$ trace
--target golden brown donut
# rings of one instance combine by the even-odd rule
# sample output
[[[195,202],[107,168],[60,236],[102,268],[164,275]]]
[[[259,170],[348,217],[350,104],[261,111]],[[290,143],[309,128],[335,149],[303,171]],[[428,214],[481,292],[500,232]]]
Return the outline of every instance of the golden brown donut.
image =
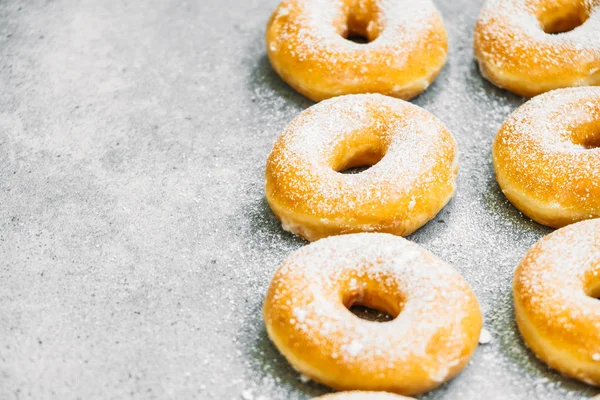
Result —
[[[282,222],[283,228],[312,241],[331,235],[364,231],[377,231],[403,235],[410,234],[435,216],[453,196],[457,171],[457,153],[455,141],[450,133],[438,119],[421,108],[404,101],[380,95],[349,95],[331,99],[310,107],[291,123],[276,142],[267,160],[266,173],[266,198],[274,213]],[[360,174],[342,174],[338,172],[354,166],[374,165]]]
[[[534,98],[522,106],[507,119],[496,136],[493,146],[493,162],[498,182],[507,198],[522,212],[539,223],[553,227],[561,227],[580,220],[600,217],[600,87],[559,89]]]
[[[574,224],[556,231],[542,239],[530,249],[516,270],[514,280],[514,301],[517,324],[526,344],[532,349],[537,356],[551,367],[566,375],[596,386],[600,385],[600,301],[596,298],[600,297],[600,220],[591,220]]]
[[[429,0],[283,0],[273,14],[267,26],[266,39],[268,56],[275,71],[292,87],[310,99],[318,101],[339,95],[361,93],[380,93],[408,100],[424,91],[436,77],[445,63],[447,51],[447,36],[441,17],[434,4]],[[356,43],[346,39],[358,35],[368,38],[369,44]]]
[[[274,275],[264,303],[263,315],[269,337],[294,368],[310,378],[338,390],[384,391],[407,395],[429,391],[458,374],[466,365],[477,345],[482,323],[478,302],[468,285],[457,271],[429,252],[398,236],[376,233],[360,233],[323,239],[302,248],[287,258]],[[362,305],[383,311],[394,317],[392,321],[380,323],[361,319],[348,310],[353,305]]]
[[[476,25],[474,41],[475,56],[479,63],[482,75],[496,85],[526,97],[531,97],[547,91],[563,87],[600,85],[600,0],[488,0],[483,9]]]
[[[332,394],[325,395],[313,399],[316,400],[414,400],[413,398],[382,392],[375,392],[353,391],[348,392],[340,392]]]

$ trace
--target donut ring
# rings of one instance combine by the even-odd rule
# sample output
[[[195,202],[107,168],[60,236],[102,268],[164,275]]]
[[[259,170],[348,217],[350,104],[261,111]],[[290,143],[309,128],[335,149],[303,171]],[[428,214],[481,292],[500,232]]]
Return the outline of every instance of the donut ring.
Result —
[[[514,301],[517,324],[525,342],[537,356],[551,367],[566,375],[596,386],[600,386],[600,303],[597,299],[600,294],[600,220],[591,220],[574,224],[556,231],[542,239],[530,249],[516,270],[514,280]]]
[[[522,106],[508,118],[496,136],[492,151],[497,180],[507,198],[522,212],[539,223],[553,227],[561,227],[580,220],[600,217],[600,88],[579,88],[561,89],[538,96]]]
[[[276,142],[267,160],[266,173],[266,198],[274,213],[282,222],[283,228],[312,241],[331,235],[364,231],[378,231],[407,236],[430,220],[444,207],[454,194],[457,169],[457,153],[455,141],[450,133],[438,119],[421,108],[404,101],[380,95],[349,95],[322,102],[307,109],[289,125]],[[374,165],[360,174],[342,174],[337,172],[351,167]]]
[[[474,41],[475,56],[479,63],[482,75],[496,85],[522,96],[531,97],[547,91],[563,87],[600,85],[600,0],[488,0],[481,13],[476,26]]]
[[[446,32],[440,15],[431,0],[283,0],[273,14],[267,26],[266,39],[268,56],[274,69],[290,86],[310,99],[317,101],[340,95],[362,93],[380,93],[408,100],[424,91],[437,76],[445,64],[448,46]],[[358,44],[345,38],[359,34],[368,39],[369,44]]]
[[[429,252],[402,238],[388,234],[362,233],[331,237],[305,246],[287,258],[273,277],[264,304],[263,315],[269,337],[294,368],[314,380],[339,390],[385,391],[408,395],[429,391],[458,374],[466,365],[477,345],[482,323],[478,302],[468,285],[457,271]],[[363,320],[351,313],[347,308],[357,304],[381,310],[396,318],[389,322],[381,323]]]
[[[403,396],[382,392],[374,392],[354,391],[349,392],[342,392],[321,396],[317,398],[314,398],[314,400],[415,400],[415,399]]]

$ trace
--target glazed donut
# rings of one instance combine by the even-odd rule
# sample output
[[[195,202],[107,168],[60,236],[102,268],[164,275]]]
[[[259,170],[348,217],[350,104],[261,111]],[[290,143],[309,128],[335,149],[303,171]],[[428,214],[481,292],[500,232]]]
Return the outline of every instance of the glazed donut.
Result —
[[[331,237],[305,246],[287,258],[274,275],[265,300],[263,314],[269,337],[294,368],[314,380],[339,390],[385,391],[408,395],[429,391],[458,374],[466,365],[477,345],[482,323],[478,302],[468,285],[457,271],[429,252],[398,236],[376,233],[361,233]],[[386,312],[396,319],[380,323],[361,319],[348,310],[353,305],[362,305]]]
[[[434,4],[429,0],[284,0],[274,12],[267,26],[266,39],[268,56],[274,69],[290,86],[310,99],[317,101],[345,94],[368,93],[380,93],[408,100],[424,91],[435,78],[445,64],[447,52],[447,36],[441,17]],[[360,44],[346,39],[358,35],[365,37],[370,43]]]
[[[523,213],[539,223],[553,227],[561,227],[580,220],[600,217],[600,87],[560,89],[535,97],[520,108],[508,118],[496,136],[493,146],[493,162],[498,182],[507,198]]]
[[[507,89],[521,96],[530,97],[553,89],[576,86],[589,86],[600,85],[600,0],[488,0],[481,13],[476,26],[474,40],[475,56],[479,63],[483,76],[499,87]]]
[[[282,222],[283,228],[312,241],[331,235],[364,231],[377,231],[403,235],[410,234],[435,216],[453,196],[457,171],[457,153],[455,141],[450,133],[438,119],[421,108],[394,98],[374,94],[370,95],[350,95],[331,99],[310,107],[292,122],[276,142],[267,160],[266,173],[266,198],[274,213]],[[352,167],[374,165],[360,174],[343,174],[338,172]]]
[[[406,397],[398,395],[382,392],[374,392],[354,391],[349,392],[340,392],[332,394],[325,395],[314,399],[315,400],[415,400],[412,398]]]
[[[600,220],[591,220],[577,223],[558,230],[542,239],[530,249],[516,270],[514,280],[514,303],[517,324],[526,344],[532,349],[537,356],[551,367],[566,375],[596,386],[600,385],[600,303],[597,299],[600,295]]]

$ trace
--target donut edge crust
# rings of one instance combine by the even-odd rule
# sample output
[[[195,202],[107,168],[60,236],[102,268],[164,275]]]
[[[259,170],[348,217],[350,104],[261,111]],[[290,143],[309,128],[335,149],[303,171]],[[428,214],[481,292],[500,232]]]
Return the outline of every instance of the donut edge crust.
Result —
[[[568,240],[568,238],[587,233],[584,229],[582,233],[579,227],[590,225],[600,227],[600,220],[586,220],[555,231],[538,240],[527,252],[516,268],[513,279],[513,293],[514,313],[517,326],[524,343],[533,353],[540,360],[551,368],[568,377],[573,378],[593,386],[600,386],[600,362],[589,359],[589,352],[581,353],[579,346],[564,337],[562,326],[545,322],[550,317],[534,304],[532,299],[536,298],[540,301],[548,301],[552,299],[538,299],[545,294],[537,292],[532,295],[531,288],[527,288],[525,282],[531,279],[531,268],[535,271],[538,260],[543,251],[542,244],[548,246],[548,242],[554,240]],[[587,329],[584,323],[578,323],[571,320],[572,326],[568,335],[581,335],[581,329]],[[596,345],[600,351],[600,341],[595,339]]]

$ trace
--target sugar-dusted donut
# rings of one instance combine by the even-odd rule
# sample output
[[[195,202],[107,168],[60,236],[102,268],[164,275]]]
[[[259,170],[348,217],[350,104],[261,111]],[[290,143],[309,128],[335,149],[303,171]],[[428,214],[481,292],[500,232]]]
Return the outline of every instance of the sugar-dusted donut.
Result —
[[[283,0],[273,14],[267,26],[266,39],[268,56],[275,71],[296,90],[313,100],[318,101],[343,94],[366,93],[380,93],[408,100],[424,91],[436,77],[445,63],[447,51],[447,37],[443,22],[434,4],[428,0]],[[370,43],[362,44],[345,39],[355,35],[364,36]]]
[[[493,161],[498,182],[507,198],[522,212],[539,223],[553,227],[559,227],[584,219],[600,217],[600,87],[559,89],[534,98],[522,106],[507,119],[496,136],[493,146]]]
[[[517,268],[514,278],[514,301],[517,324],[526,344],[532,349],[537,356],[551,367],[569,376],[593,385],[600,386],[600,301],[596,298],[600,297],[600,220],[591,220],[577,223],[558,230],[542,239],[530,249]]]
[[[315,400],[414,400],[413,398],[382,392],[375,392],[353,391],[348,392],[340,392],[332,394],[325,395],[314,399]]]
[[[488,0],[483,9],[476,25],[474,43],[475,56],[479,63],[482,74],[494,84],[520,95],[530,97],[551,90],[564,87],[600,85],[600,0]]]
[[[282,222],[283,228],[312,241],[330,235],[366,231],[377,231],[403,235],[410,234],[435,216],[453,196],[457,171],[457,149],[452,135],[438,119],[421,108],[401,100],[379,95],[349,95],[331,99],[310,107],[291,123],[276,142],[268,158],[266,170],[266,198],[274,213]],[[360,174],[343,174],[338,172],[353,166],[374,165]]]
[[[360,233],[323,239],[302,248],[287,258],[274,275],[265,300],[263,314],[269,337],[294,368],[314,380],[339,390],[384,391],[407,395],[429,391],[458,374],[465,366],[477,346],[482,320],[478,302],[468,285],[457,271],[426,250],[398,236],[376,233]],[[364,320],[351,313],[348,308],[358,304],[383,311],[396,318],[382,323]]]

